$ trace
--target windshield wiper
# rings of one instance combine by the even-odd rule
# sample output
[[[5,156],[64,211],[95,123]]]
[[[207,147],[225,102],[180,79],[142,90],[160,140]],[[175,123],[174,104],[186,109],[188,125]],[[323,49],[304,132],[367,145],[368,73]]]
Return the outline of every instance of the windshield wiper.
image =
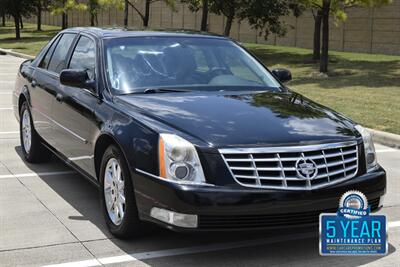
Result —
[[[192,92],[192,90],[183,89],[167,88],[148,88],[144,90],[143,93],[147,94],[151,93],[155,93],[172,92]]]

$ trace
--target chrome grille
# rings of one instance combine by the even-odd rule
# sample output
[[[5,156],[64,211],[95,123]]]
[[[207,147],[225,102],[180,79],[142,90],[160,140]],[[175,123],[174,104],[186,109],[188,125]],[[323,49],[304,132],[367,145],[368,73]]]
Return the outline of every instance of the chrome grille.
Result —
[[[303,146],[283,147],[249,148],[225,149],[220,149],[219,151],[236,182],[247,187],[293,190],[310,190],[325,187],[352,178],[357,174],[358,168],[358,150],[357,141],[339,143]],[[312,176],[304,175],[308,172],[301,167],[302,163],[310,163],[303,168],[309,167],[309,170],[315,170]]]

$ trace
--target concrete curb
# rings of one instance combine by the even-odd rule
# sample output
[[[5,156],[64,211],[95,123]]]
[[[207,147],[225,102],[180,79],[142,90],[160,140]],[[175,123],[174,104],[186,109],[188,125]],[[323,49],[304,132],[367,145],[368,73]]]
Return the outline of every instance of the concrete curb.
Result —
[[[28,59],[34,59],[35,57],[33,56],[21,53],[6,49],[0,48],[0,54],[7,55],[9,55],[21,58]]]
[[[372,129],[368,129],[372,135],[373,139],[376,143],[380,143],[380,144],[395,148],[400,149],[400,135],[398,135],[390,133]]]

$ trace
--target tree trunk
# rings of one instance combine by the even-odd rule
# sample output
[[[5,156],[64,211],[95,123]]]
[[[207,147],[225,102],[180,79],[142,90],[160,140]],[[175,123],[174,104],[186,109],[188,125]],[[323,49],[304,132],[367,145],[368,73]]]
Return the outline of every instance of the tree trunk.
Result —
[[[207,25],[208,19],[209,5],[208,0],[203,0],[202,13],[201,27],[201,31],[208,31],[208,29]]]
[[[318,10],[318,11],[314,18],[314,31],[313,50],[313,60],[320,60],[321,48],[321,32],[322,18],[322,14],[320,10]]]
[[[19,40],[20,38],[20,22],[19,20],[20,16],[18,15],[13,15],[14,19],[15,28],[16,38],[17,39]]]
[[[63,13],[62,14],[62,26],[61,24],[62,29],[64,29],[68,28],[68,16],[66,12],[65,12]]]
[[[90,23],[91,27],[94,27],[95,25],[95,3],[92,1],[89,2],[90,16]]]
[[[129,9],[128,0],[123,1],[125,2],[124,11],[124,27],[128,27],[128,21]]]
[[[2,26],[5,27],[6,25],[6,16],[4,11],[2,14]]]
[[[322,15],[322,47],[320,63],[320,72],[325,73],[329,72],[328,71],[329,53],[329,22],[330,4],[330,0],[324,0],[323,2]]]
[[[230,33],[234,17],[235,16],[231,16],[227,17],[227,19],[224,31],[224,35],[229,37],[230,35]]]
[[[95,16],[93,12],[94,11],[91,11],[90,16],[90,23],[91,27],[94,27],[95,25]]]
[[[24,24],[22,18],[22,16],[19,17],[20,27],[22,29],[24,29]]]
[[[143,18],[143,25],[144,27],[148,27],[149,23],[150,12],[150,8],[151,0],[146,0],[145,5],[145,14]]]
[[[41,25],[42,21],[41,23],[42,17],[42,10],[41,1],[38,1],[37,12],[37,31],[41,31],[42,30]]]
[[[62,2],[64,10],[62,14],[62,23],[61,28],[64,29],[68,28],[68,17],[66,9],[65,11],[66,4],[66,0],[62,0],[64,1]]]

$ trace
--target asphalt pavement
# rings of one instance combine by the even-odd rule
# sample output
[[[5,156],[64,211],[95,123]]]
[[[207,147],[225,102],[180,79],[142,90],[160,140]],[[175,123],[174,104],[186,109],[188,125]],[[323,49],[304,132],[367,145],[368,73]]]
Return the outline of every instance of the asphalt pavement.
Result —
[[[18,67],[22,59],[9,56],[0,56],[0,266],[42,266],[47,265],[68,266],[217,266],[328,266],[400,266],[400,176],[400,151],[376,144],[379,163],[386,169],[388,178],[388,188],[383,209],[378,213],[387,215],[389,223],[389,254],[383,257],[368,256],[346,257],[341,256],[323,257],[319,255],[317,229],[303,228],[298,229],[247,233],[234,232],[226,233],[180,234],[156,228],[144,237],[131,240],[120,240],[113,238],[107,230],[100,209],[97,189],[81,176],[55,158],[49,163],[34,165],[26,163],[22,157],[17,123],[12,110],[11,96]]]

